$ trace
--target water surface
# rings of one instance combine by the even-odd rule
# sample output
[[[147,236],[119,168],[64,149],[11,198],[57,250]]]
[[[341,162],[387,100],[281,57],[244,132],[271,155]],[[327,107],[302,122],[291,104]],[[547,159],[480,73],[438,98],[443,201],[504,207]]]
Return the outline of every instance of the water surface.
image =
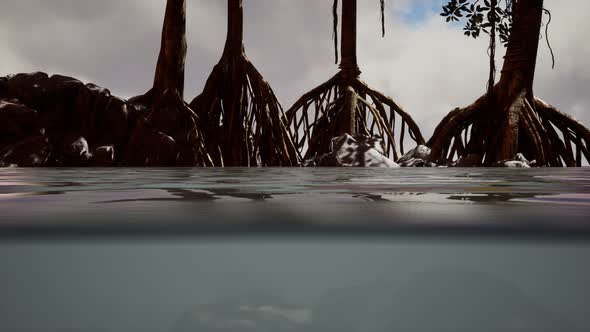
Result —
[[[489,217],[494,217],[502,222],[517,223],[525,218],[550,219],[561,224],[590,217],[590,168],[565,169],[479,169],[426,168],[396,169],[328,168],[225,168],[197,169],[187,168],[165,169],[38,169],[0,168],[0,220],[4,225],[16,223],[72,222],[131,223],[138,222],[227,223],[278,219],[282,223],[346,224],[371,223],[400,223],[410,218],[427,220],[444,219],[463,224],[479,223]]]

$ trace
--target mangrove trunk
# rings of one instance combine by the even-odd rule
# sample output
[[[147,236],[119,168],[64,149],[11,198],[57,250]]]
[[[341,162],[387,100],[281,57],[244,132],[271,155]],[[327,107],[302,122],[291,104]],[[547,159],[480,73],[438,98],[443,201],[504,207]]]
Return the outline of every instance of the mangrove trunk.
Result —
[[[167,2],[161,40],[161,46],[156,69],[153,88],[155,95],[162,95],[166,89],[172,89],[178,92],[182,98],[184,90],[184,79],[185,61],[187,48],[186,41],[186,0],[168,0]]]

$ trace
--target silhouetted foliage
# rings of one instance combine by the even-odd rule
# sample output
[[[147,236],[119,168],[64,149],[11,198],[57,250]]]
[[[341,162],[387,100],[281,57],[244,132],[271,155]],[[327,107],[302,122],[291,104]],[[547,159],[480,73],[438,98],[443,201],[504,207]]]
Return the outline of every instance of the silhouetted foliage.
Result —
[[[464,34],[471,37],[476,38],[483,32],[489,35],[492,33],[492,28],[495,24],[495,31],[500,38],[503,45],[507,45],[511,27],[512,27],[512,14],[513,0],[500,0],[494,5],[493,0],[477,0],[473,1],[463,0],[451,0],[443,7],[443,11],[440,15],[446,18],[446,22],[456,22],[465,21]]]
[[[488,91],[474,103],[464,108],[458,108],[449,113],[439,124],[427,145],[432,148],[431,156],[435,161],[446,163],[457,158],[470,158],[476,160],[478,165],[490,166],[512,158],[519,152],[529,159],[535,159],[539,166],[582,166],[583,159],[590,160],[590,131],[578,121],[534,96],[533,85],[543,14],[549,14],[549,20],[545,26],[545,35],[551,19],[549,11],[543,7],[543,0],[474,0],[450,0],[443,8],[442,16],[449,22],[459,22],[466,19],[464,30],[466,35],[477,38],[481,31],[490,35],[490,77],[488,83]],[[496,32],[507,48],[499,83],[495,84],[495,48]]]

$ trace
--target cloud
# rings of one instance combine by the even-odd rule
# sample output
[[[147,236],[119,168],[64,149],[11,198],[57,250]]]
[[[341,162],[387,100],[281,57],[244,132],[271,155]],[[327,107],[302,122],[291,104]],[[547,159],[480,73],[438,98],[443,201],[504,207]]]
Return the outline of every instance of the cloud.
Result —
[[[107,87],[115,94],[128,97],[145,92],[151,87],[159,47],[161,27],[165,5],[165,0],[77,0],[5,0],[0,3],[0,76],[16,72],[44,71],[69,75]],[[483,38],[475,40],[464,37],[459,28],[445,23],[435,10],[439,1],[427,0],[400,0],[387,2],[386,38],[380,36],[379,1],[359,1],[359,59],[363,79],[372,87],[392,97],[413,116],[422,129],[425,137],[429,137],[438,121],[453,108],[468,105],[484,93],[487,79],[487,41]],[[246,0],[245,5],[245,43],[248,56],[274,88],[286,109],[302,94],[330,78],[338,70],[333,58],[331,0]],[[541,39],[535,86],[536,94],[548,102],[590,125],[589,104],[590,69],[585,65],[590,55],[590,47],[581,31],[589,31],[590,23],[585,17],[590,8],[590,2],[578,0],[559,6],[554,3],[546,3],[554,15],[550,28],[550,38],[558,60],[555,70],[551,70],[548,50]],[[226,32],[226,1],[212,0],[188,0],[187,36],[189,50],[186,67],[186,99],[190,100],[200,92],[212,68],[221,55]]]

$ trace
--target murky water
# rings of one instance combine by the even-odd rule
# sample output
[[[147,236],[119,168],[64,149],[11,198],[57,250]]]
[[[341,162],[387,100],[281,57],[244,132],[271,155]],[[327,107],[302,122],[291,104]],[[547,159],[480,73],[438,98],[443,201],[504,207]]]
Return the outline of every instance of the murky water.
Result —
[[[108,223],[159,222],[226,223],[277,219],[281,222],[342,223],[397,223],[409,218],[430,220],[444,219],[459,223],[477,223],[489,217],[496,217],[507,222],[517,222],[522,217],[559,217],[556,223],[590,216],[590,168],[570,169],[346,169],[261,168],[245,169],[28,169],[8,168],[0,170],[0,221],[5,224],[31,222],[79,221]]]
[[[327,169],[265,169],[0,169],[0,331],[166,332],[343,331],[383,332],[388,331],[413,331],[428,332],[472,331],[587,332],[590,325],[590,242],[590,169]],[[121,237],[63,238],[12,237],[7,230],[32,226],[49,226],[49,232],[88,225],[92,232],[121,225],[131,226],[134,231],[159,225],[172,225],[181,232],[187,230],[186,225],[227,225],[259,223],[266,225],[294,225],[359,226],[356,230],[373,225],[444,225],[451,228],[479,226],[479,232],[493,230],[489,226],[526,224],[527,232],[539,228],[580,230],[587,236],[575,239],[568,237],[501,237],[479,238],[468,237],[394,236],[375,237],[361,232],[353,237],[312,237],[263,234],[245,238],[230,236],[131,238]]]

